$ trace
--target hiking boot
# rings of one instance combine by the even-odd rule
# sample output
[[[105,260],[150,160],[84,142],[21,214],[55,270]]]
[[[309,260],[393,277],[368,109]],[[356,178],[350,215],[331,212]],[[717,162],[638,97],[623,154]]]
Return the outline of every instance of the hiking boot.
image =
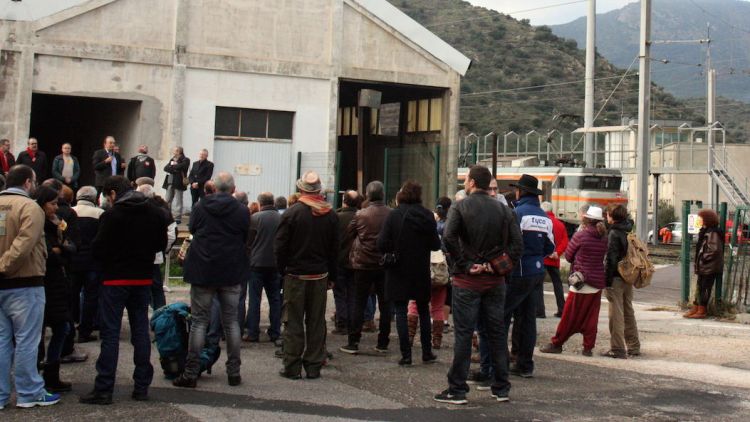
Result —
[[[707,311],[705,306],[698,306],[696,312],[689,316],[688,318],[691,319],[705,319],[707,316]]]
[[[539,348],[540,352],[543,353],[562,354],[563,350],[562,346],[557,346],[551,343],[549,343]]]
[[[468,401],[465,394],[461,393],[452,393],[448,390],[444,390],[444,391],[434,396],[433,399],[438,402],[451,404],[458,405],[464,405],[468,403]]]
[[[601,356],[606,357],[618,359],[627,359],[627,354],[624,352],[618,352],[610,350],[601,353]]]
[[[88,354],[78,351],[74,349],[72,353],[68,355],[61,357],[60,363],[64,364],[73,363],[78,363],[85,362],[88,358]]]
[[[437,350],[441,349],[442,345],[442,341],[443,333],[442,327],[444,326],[444,321],[440,320],[436,320],[432,322],[432,348]]]
[[[231,375],[229,376],[228,377],[228,385],[231,386],[237,386],[241,384],[242,383],[241,376],[239,375]]]
[[[188,377],[183,373],[178,377],[173,380],[172,383],[175,387],[190,388],[196,388],[197,384],[197,379]]]
[[[690,318],[697,312],[698,308],[698,306],[694,305],[692,306],[691,306],[689,310],[684,314],[683,315],[684,318]]]
[[[355,355],[359,353],[359,349],[357,344],[348,344],[339,348],[340,351],[349,354],[353,354]]]
[[[29,402],[21,403],[17,403],[15,407],[22,408],[32,408],[38,406],[50,406],[56,404],[60,401],[61,397],[59,394],[53,394],[45,391],[43,395],[35,400]]]
[[[94,390],[89,393],[79,398],[79,403],[86,404],[103,405],[107,405],[112,404],[112,394],[110,393],[99,392]]]

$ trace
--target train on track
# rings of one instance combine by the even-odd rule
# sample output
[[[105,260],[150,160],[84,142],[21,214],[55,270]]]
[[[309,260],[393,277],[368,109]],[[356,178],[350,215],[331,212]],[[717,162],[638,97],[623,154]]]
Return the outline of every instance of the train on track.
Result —
[[[539,181],[539,187],[543,192],[543,200],[551,202],[556,216],[568,225],[579,225],[578,211],[582,205],[587,204],[605,207],[613,203],[620,203],[627,206],[628,199],[626,194],[623,190],[622,174],[620,170],[615,169],[568,167],[559,166],[555,167],[498,167],[496,176],[499,192],[508,195],[514,190],[509,186],[519,179],[523,173],[535,176]],[[469,168],[459,168],[457,173],[459,188],[463,187],[464,180]]]

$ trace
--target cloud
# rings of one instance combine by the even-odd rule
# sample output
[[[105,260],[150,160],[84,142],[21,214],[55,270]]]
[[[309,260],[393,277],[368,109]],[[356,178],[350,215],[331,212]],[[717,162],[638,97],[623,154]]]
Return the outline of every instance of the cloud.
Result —
[[[533,25],[547,25],[565,23],[587,14],[587,2],[583,2],[558,6],[553,6],[576,0],[468,0],[471,4],[496,10],[503,13],[510,14],[515,18],[520,19],[529,19]],[[604,13],[608,11],[620,8],[629,3],[635,2],[635,0],[597,0],[597,13]],[[528,9],[544,8],[538,10],[528,11]]]

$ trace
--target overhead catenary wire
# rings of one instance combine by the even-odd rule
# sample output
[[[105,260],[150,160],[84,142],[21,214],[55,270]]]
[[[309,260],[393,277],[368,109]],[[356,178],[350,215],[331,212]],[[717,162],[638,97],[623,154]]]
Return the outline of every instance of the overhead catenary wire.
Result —
[[[497,12],[506,15],[514,15],[547,9],[570,5],[574,4],[581,3],[588,1],[589,0],[574,0],[561,3],[554,4],[527,9],[509,12]],[[444,22],[440,22],[433,24],[427,25],[423,25],[427,28],[430,28],[439,26],[448,25],[459,23],[486,19],[495,17],[495,14],[489,14],[485,16],[464,19],[452,21]]]

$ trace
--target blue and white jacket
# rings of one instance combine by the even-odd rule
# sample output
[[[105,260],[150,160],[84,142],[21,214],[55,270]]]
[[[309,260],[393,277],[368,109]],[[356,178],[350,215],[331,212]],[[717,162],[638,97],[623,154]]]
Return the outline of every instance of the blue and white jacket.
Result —
[[[541,208],[538,196],[523,196],[516,204],[515,210],[522,234],[524,249],[519,265],[516,266],[512,275],[514,277],[524,277],[543,274],[545,270],[543,259],[555,251],[555,247],[552,221]]]

